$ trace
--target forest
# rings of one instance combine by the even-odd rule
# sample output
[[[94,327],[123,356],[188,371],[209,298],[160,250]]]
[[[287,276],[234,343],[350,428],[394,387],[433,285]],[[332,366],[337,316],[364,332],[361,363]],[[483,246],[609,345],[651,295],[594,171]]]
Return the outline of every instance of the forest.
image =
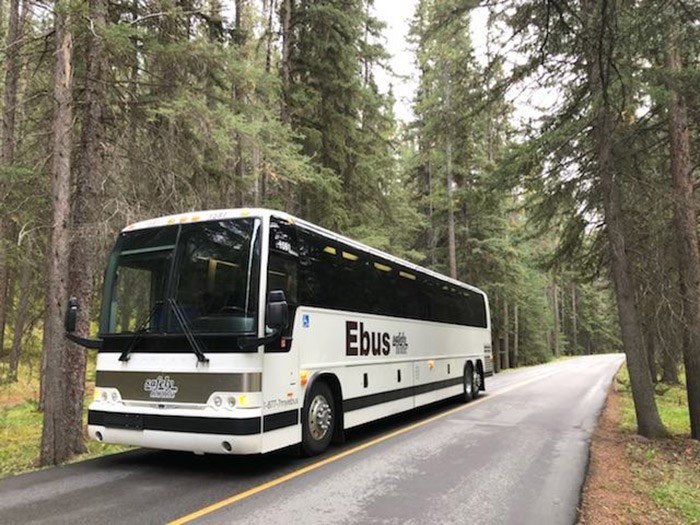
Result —
[[[418,0],[406,44],[412,49],[417,78],[410,122],[396,118],[394,89],[378,83],[378,71],[392,75],[383,24],[376,16],[372,0],[0,0],[2,120],[0,163],[0,382],[11,383],[28,376],[42,383],[37,408],[43,412],[41,464],[60,464],[85,449],[83,425],[86,369],[95,355],[64,339],[63,319],[69,294],[81,300],[78,334],[95,337],[105,259],[119,230],[138,220],[184,211],[262,206],[282,210],[485,290],[490,298],[495,369],[541,363],[560,356],[625,351],[640,434],[651,438],[666,435],[654,399],[655,383],[686,383],[693,439],[700,439],[700,265],[695,188],[700,155],[700,4],[693,0],[515,0],[507,3],[470,0]],[[516,94],[529,89],[548,93],[533,119],[515,120]],[[476,9],[484,15],[486,44],[475,45],[471,20]]]

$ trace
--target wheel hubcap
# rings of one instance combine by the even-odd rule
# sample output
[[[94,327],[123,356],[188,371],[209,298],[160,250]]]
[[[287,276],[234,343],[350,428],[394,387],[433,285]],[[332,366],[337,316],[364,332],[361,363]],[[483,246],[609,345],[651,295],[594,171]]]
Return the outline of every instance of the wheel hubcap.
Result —
[[[479,390],[481,386],[481,378],[480,374],[476,371],[475,370],[473,378],[473,382],[475,390]]]
[[[471,376],[467,374],[465,377],[465,391],[467,395],[471,396],[473,389],[473,376]]]
[[[332,410],[328,402],[325,397],[321,395],[317,395],[312,401],[310,406],[308,415],[309,431],[314,440],[322,440],[326,435],[331,427],[332,419]]]

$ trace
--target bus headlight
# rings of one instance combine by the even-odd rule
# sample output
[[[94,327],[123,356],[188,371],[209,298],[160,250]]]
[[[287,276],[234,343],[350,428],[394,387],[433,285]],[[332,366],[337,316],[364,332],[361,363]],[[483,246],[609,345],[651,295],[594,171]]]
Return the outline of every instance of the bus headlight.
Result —
[[[94,391],[93,397],[93,401],[96,402],[111,404],[116,404],[122,401],[120,393],[117,388],[100,387],[96,387]]]
[[[221,392],[213,392],[210,397],[207,404],[217,410],[222,409],[228,410],[250,408],[259,408],[261,405],[261,399],[262,397],[260,392],[249,393]]]

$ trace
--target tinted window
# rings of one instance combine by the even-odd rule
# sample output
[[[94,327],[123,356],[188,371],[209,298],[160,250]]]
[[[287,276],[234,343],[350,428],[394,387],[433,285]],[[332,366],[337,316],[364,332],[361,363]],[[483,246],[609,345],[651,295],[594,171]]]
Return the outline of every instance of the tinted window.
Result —
[[[203,332],[255,332],[258,296],[259,254],[259,233],[260,221],[256,219],[237,219],[233,220],[204,222],[183,226],[180,241],[181,258],[176,283],[176,300],[192,325],[193,330]],[[174,320],[170,330],[177,331],[181,328]]]
[[[298,292],[299,304],[334,309],[481,327],[486,327],[485,301],[482,294],[466,290],[348,246],[312,232],[299,228],[298,233],[299,261]]]
[[[267,285],[268,294],[272,291],[282,290],[285,294],[290,313],[290,325],[287,333],[291,333],[291,325],[298,302],[298,254],[295,230],[293,226],[284,222],[273,219],[270,226],[270,243],[268,264]]]
[[[154,310],[146,329],[155,331],[163,329],[163,311],[158,306],[164,299],[166,285],[177,237],[178,226],[171,226],[163,228],[121,233],[111,255],[105,278],[104,293],[100,329],[102,333],[122,333],[136,331],[149,317],[149,313]]]

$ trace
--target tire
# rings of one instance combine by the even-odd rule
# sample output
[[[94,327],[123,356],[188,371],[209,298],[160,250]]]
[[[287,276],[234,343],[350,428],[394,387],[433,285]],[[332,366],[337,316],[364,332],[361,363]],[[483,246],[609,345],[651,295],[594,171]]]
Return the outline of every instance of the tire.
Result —
[[[310,456],[319,454],[326,450],[332,439],[335,428],[336,420],[335,407],[333,395],[328,385],[322,381],[313,382],[307,398],[308,402],[304,407],[302,414],[302,451],[305,455]]]
[[[474,378],[474,369],[471,363],[467,363],[465,367],[463,379],[463,390],[461,398],[464,403],[468,403],[470,401],[475,397]]]
[[[474,387],[473,390],[472,399],[478,398],[480,394],[483,381],[483,376],[481,372],[481,366],[477,365],[472,374]]]

